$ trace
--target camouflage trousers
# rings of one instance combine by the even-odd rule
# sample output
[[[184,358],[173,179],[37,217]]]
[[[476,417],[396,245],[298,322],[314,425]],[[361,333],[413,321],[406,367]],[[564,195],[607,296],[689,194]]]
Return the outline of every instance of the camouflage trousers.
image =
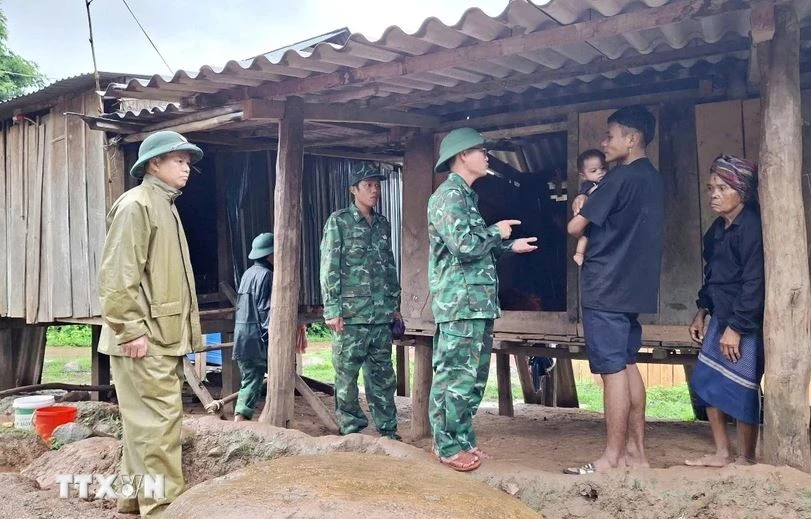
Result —
[[[492,347],[493,319],[471,319],[438,323],[434,337],[432,366],[434,373],[429,402],[429,418],[432,428],[435,450],[441,457],[450,457],[462,451],[467,451],[477,446],[472,420],[482,400],[488,376]]]
[[[346,324],[341,334],[333,334],[332,359],[335,372],[335,402],[336,416],[341,434],[348,434],[360,431],[368,425],[368,419],[359,404],[357,378],[362,367],[363,371],[366,399],[377,429],[383,436],[396,437],[397,419],[394,397],[396,386],[395,374],[392,365],[392,342],[389,324],[359,325]]]
[[[249,420],[252,418],[257,401],[261,395],[263,385],[264,377],[268,370],[267,360],[262,360],[238,360],[237,362],[241,375],[241,385],[239,390],[234,412],[244,417]]]

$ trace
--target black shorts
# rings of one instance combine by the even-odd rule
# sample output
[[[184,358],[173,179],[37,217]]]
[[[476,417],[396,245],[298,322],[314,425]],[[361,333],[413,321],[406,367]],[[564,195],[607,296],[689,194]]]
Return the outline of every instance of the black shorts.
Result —
[[[638,352],[641,346],[641,326],[638,321],[638,314],[632,313],[613,312],[583,308],[583,324],[588,358],[591,372],[595,374],[611,374],[621,372],[628,364],[635,364]]]

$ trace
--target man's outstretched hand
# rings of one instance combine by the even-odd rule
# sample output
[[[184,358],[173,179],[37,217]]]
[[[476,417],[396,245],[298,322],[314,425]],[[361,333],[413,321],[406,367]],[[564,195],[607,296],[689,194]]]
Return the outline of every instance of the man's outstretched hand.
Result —
[[[537,243],[537,237],[530,237],[528,238],[521,238],[514,240],[511,248],[513,252],[518,253],[526,253],[534,251],[538,249],[538,246],[534,244]]]

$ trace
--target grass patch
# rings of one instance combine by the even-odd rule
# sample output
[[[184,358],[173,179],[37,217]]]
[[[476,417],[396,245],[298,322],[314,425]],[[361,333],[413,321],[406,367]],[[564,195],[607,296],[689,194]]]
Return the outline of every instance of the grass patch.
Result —
[[[672,387],[652,387],[647,389],[646,417],[651,418],[668,419],[686,421],[695,421],[687,383]],[[577,380],[577,387],[578,397],[581,408],[599,412],[603,412],[603,391],[601,387],[591,381]]]
[[[42,380],[43,383],[57,382],[72,384],[90,384],[91,378],[91,360],[88,349],[86,356],[80,357],[66,357],[48,358],[47,351],[45,362],[43,367]]]
[[[91,327],[87,325],[68,325],[64,326],[49,326],[46,333],[46,346],[76,346],[87,347],[91,346]]]

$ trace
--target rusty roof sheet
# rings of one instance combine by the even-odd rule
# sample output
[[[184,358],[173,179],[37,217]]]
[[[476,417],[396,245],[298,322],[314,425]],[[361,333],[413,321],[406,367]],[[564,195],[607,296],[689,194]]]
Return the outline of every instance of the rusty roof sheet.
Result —
[[[553,84],[566,85],[576,80],[589,82],[599,78],[612,78],[621,73],[639,74],[646,70],[663,70],[675,63],[688,69],[700,61],[718,62],[722,55],[667,59],[676,49],[720,43],[726,45],[723,55],[747,59],[749,46],[749,1],[726,1],[722,12],[698,19],[688,18],[659,27],[598,39],[588,39],[437,70],[417,72],[370,81],[362,85],[344,84],[303,93],[305,101],[345,101],[378,98],[379,106],[387,106],[387,98],[418,95],[421,100],[408,106],[419,108],[493,95],[492,91],[474,93],[475,85],[502,81],[527,75],[580,67],[579,72],[512,88],[506,85],[501,91],[523,92],[529,89],[544,89]],[[197,94],[215,93],[238,86],[252,87],[277,83],[296,78],[314,78],[319,75],[355,69],[449,49],[457,49],[479,43],[557,28],[571,24],[659,7],[683,0],[554,0],[542,6],[527,0],[512,0],[500,15],[491,18],[478,8],[468,9],[456,24],[450,26],[433,17],[425,20],[416,32],[409,34],[395,26],[388,28],[378,40],[370,41],[361,34],[352,34],[345,45],[323,43],[306,52],[289,50],[279,55],[262,55],[249,60],[230,61],[221,67],[204,66],[197,72],[178,71],[172,78],[156,75],[147,80],[131,80],[125,85],[110,85],[107,93],[118,97],[139,96],[178,101]],[[633,69],[590,71],[591,66],[624,57],[648,55],[661,52],[662,61],[652,60]],[[441,89],[450,94],[459,86],[471,87],[452,99],[433,99],[430,94]],[[811,2],[797,0],[801,18],[808,21]]]

